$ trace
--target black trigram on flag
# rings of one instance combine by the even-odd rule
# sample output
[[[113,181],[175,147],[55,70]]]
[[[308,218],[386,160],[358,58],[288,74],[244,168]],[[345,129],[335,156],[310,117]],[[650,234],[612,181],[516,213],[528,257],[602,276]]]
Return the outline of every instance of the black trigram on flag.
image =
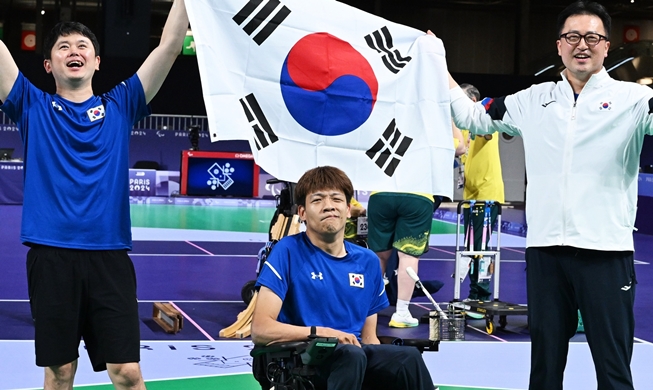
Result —
[[[250,36],[258,29],[258,33],[252,38],[259,46],[269,37],[291,12],[285,5],[278,8],[282,4],[277,0],[251,0],[232,18],[238,25],[242,25],[245,21],[249,19],[248,23],[244,25],[243,30]],[[262,8],[259,7],[261,3],[265,3]],[[260,8],[260,10],[254,14],[255,11]]]
[[[393,119],[384,132],[382,136],[370,149],[366,151],[366,155],[375,162],[377,166],[383,170],[386,175],[392,177],[401,160],[407,150],[412,143],[413,139],[407,136],[401,134]]]
[[[255,135],[255,144],[258,150],[260,150],[279,140],[275,133],[272,130],[258,103],[253,94],[250,94],[239,100],[254,131]]]
[[[379,30],[375,31],[369,35],[365,36],[365,40],[370,48],[371,48],[382,54],[382,60],[385,66],[392,72],[396,74],[412,59],[410,56],[402,57],[398,50],[393,48],[393,44],[392,37],[387,27],[383,27]]]

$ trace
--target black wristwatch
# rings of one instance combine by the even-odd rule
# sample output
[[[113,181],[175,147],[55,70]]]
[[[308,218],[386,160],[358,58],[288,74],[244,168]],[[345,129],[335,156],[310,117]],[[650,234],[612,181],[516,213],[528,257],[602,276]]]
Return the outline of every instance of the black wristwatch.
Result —
[[[318,337],[316,333],[316,326],[311,326],[310,329],[310,335],[308,337],[309,339],[313,339]]]

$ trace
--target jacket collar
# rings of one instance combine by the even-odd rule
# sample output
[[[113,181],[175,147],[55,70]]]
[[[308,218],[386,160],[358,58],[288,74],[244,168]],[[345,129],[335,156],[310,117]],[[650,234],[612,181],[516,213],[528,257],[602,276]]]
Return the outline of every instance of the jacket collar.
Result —
[[[592,88],[593,89],[601,87],[606,81],[611,80],[611,78],[605,68],[606,67],[602,67],[598,73],[592,75],[588,81],[583,88],[584,89]],[[571,92],[573,95],[573,91],[571,85],[566,76],[566,67],[561,73],[561,75],[565,85]]]

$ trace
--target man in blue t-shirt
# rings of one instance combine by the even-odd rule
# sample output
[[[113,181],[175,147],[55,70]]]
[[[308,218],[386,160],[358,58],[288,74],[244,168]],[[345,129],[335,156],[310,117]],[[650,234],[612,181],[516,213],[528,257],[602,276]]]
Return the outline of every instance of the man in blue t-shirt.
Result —
[[[160,88],[182,46],[188,23],[184,0],[174,0],[159,46],[152,52],[134,75],[103,95],[93,95],[92,79],[100,64],[98,39],[86,26],[75,22],[61,22],[46,36],[43,49],[45,71],[53,75],[57,93],[53,95],[41,91],[22,75],[5,44],[0,40],[0,107],[18,126],[25,150],[24,198],[21,233],[21,241],[30,247],[27,257],[28,283],[31,311],[35,327],[36,364],[45,368],[44,389],[72,389],[77,364],[79,344],[82,337],[95,371],[107,370],[115,389],[145,389],[140,369],[140,336],[134,267],[126,252],[132,247],[128,189],[128,147],[130,131],[135,123],[150,113],[148,105]]]
[[[353,195],[353,188],[349,179],[340,169],[332,167],[319,167],[308,171],[300,178],[295,189],[299,217],[306,225],[306,232],[284,238],[277,243],[262,267],[257,283],[260,288],[252,320],[252,339],[256,345],[265,345],[277,342],[305,340],[311,335],[339,338],[339,345],[328,361],[320,366],[316,388],[352,390],[365,388],[402,390],[433,390],[433,382],[417,348],[380,344],[376,334],[377,313],[388,305],[378,259],[373,252],[344,240],[344,229],[350,210],[350,200]]]

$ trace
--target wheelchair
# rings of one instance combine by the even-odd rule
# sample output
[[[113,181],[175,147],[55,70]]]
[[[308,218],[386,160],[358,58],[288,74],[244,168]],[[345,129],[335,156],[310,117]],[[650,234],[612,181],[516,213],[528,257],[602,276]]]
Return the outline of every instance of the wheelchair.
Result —
[[[331,356],[338,343],[337,338],[316,337],[308,340],[277,343],[266,346],[255,346],[250,353],[253,358],[252,368],[254,376],[261,386],[261,390],[319,390],[323,389],[313,382],[318,372],[318,366]],[[381,344],[390,344],[415,347],[422,353],[426,351],[438,351],[439,342],[426,339],[405,339],[389,336],[378,336]]]
[[[295,200],[294,190],[296,183],[271,178],[266,181],[267,184],[275,184],[282,183],[283,187],[278,195],[275,195],[276,203],[276,209],[270,222],[268,242],[259,250],[256,271],[257,277],[274,245],[283,237],[299,232],[299,221],[297,213],[297,204]],[[363,216],[348,219],[345,230],[345,240],[361,246],[367,248],[367,218]],[[241,290],[241,298],[245,304],[249,304],[256,290],[256,280],[250,280],[244,284]]]

